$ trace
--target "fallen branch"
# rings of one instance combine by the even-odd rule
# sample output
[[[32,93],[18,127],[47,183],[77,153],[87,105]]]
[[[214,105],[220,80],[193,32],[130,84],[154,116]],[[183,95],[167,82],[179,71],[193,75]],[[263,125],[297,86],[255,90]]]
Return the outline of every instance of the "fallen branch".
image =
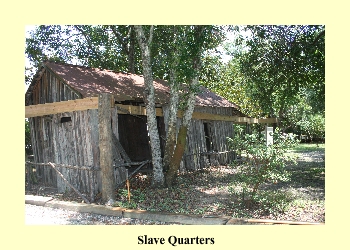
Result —
[[[90,203],[77,189],[68,182],[62,174],[62,173],[59,172],[56,168],[53,163],[49,162],[48,164],[52,167],[63,180],[78,194],[87,204],[91,204]]]

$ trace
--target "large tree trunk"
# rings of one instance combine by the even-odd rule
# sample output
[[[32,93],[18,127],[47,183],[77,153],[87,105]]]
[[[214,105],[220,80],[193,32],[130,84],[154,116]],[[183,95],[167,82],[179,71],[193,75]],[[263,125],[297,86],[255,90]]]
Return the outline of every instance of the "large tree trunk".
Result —
[[[196,93],[192,92],[189,96],[187,102],[187,107],[182,119],[182,123],[179,131],[176,145],[175,150],[172,157],[169,165],[169,169],[166,175],[166,184],[169,188],[173,185],[176,175],[180,167],[181,162],[186,146],[187,131],[191,120],[195,105],[195,103]],[[193,81],[194,85],[198,83],[198,77],[196,77]]]
[[[179,99],[178,86],[176,80],[174,69],[170,69],[170,100],[169,111],[168,120],[166,121],[168,125],[168,129],[167,133],[166,142],[164,153],[163,164],[163,169],[168,172],[169,168],[170,161],[173,155],[176,143],[177,116]]]
[[[162,166],[161,152],[160,145],[159,135],[157,125],[155,104],[154,97],[154,90],[152,73],[151,64],[150,45],[152,40],[152,35],[153,29],[151,26],[149,38],[147,41],[142,26],[135,26],[136,34],[139,45],[141,49],[142,62],[144,79],[145,85],[145,91],[144,96],[146,106],[147,116],[147,123],[150,139],[151,148],[152,154],[153,172],[153,176],[152,185],[155,187],[160,187],[164,185],[164,176]]]
[[[100,165],[102,177],[102,202],[108,205],[112,205],[115,201],[115,184],[114,169],[112,161],[112,145],[111,138],[112,140],[111,119],[111,95],[103,93],[99,95],[98,113],[99,123],[99,138],[100,160]]]
[[[193,69],[192,79],[189,86],[188,91],[190,91],[187,101],[186,105],[186,109],[183,116],[182,121],[178,135],[176,146],[172,157],[170,161],[168,173],[167,171],[166,175],[166,185],[169,187],[173,185],[176,175],[180,167],[181,161],[186,148],[187,131],[191,120],[195,105],[195,99],[197,94],[195,90],[198,86],[199,82],[199,73],[201,66],[201,47],[200,45],[195,53],[192,62],[193,62],[192,71]],[[196,40],[200,42],[203,31],[203,26],[195,26],[194,28],[195,32]]]

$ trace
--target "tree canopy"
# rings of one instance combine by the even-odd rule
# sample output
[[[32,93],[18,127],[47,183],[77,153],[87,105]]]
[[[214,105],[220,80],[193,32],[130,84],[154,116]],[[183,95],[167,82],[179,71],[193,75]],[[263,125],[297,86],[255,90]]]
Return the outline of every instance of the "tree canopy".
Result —
[[[321,25],[317,26],[304,25],[300,26],[237,26],[232,29],[233,39],[224,46],[226,51],[232,58],[225,63],[219,55],[207,55],[203,60],[205,65],[202,74],[202,80],[207,87],[240,106],[242,112],[249,116],[256,117],[279,117],[279,127],[290,132],[309,133],[311,127],[306,124],[319,124],[317,127],[324,132],[325,102],[325,27]],[[317,120],[318,123],[312,122]]]
[[[279,125],[294,130],[301,124],[305,127],[307,116],[310,120],[313,113],[324,117],[325,103],[325,25],[266,25],[244,26],[213,26],[207,25],[201,26],[201,32],[197,33],[196,26],[160,25],[156,26],[144,26],[144,31],[147,38],[152,30],[152,42],[150,46],[152,77],[167,80],[175,98],[174,105],[178,108],[186,109],[189,93],[198,91],[197,84],[190,84],[197,74],[199,78],[199,83],[240,106],[243,113],[253,117],[278,117],[281,122]],[[143,73],[141,50],[138,44],[134,25],[40,25],[34,29],[26,40],[26,55],[36,68],[43,60],[50,60],[140,74]],[[223,61],[222,54],[218,53],[218,46],[222,45],[228,35],[233,34],[234,40],[225,44],[225,53],[229,55],[231,59],[227,62]],[[31,79],[26,73],[26,83]],[[200,67],[194,67],[196,63],[200,63]],[[196,57],[200,53],[200,60]],[[177,98],[175,93],[180,94]]]
[[[28,58],[36,68],[42,62],[46,60],[78,64],[84,66],[101,68],[138,74],[142,74],[142,68],[140,47],[137,45],[135,29],[134,25],[40,25],[35,28],[26,39],[26,47],[25,52]],[[193,26],[165,25],[154,26],[151,48],[153,75],[157,78],[169,80],[169,71],[170,63],[174,56],[174,48],[183,48],[177,52],[178,56],[177,71],[180,82],[186,82],[191,73],[190,61],[187,59],[192,57],[199,45],[193,35]],[[214,48],[224,39],[225,31],[225,26],[203,26],[205,39],[200,46],[206,51]]]
[[[263,111],[268,115],[282,118],[289,107],[297,103],[300,95],[305,96],[313,106],[315,110],[320,111],[324,110],[325,90],[325,26],[319,26],[299,25],[295,26],[265,26],[249,26],[239,27],[236,42],[230,46],[234,46],[235,50],[232,50],[232,56],[236,57],[240,65],[239,69],[243,76],[243,81],[250,97],[258,102]],[[242,48],[238,52],[237,48]]]
[[[59,61],[69,63],[77,63],[83,66],[96,67],[104,68],[113,70],[126,71],[132,73],[141,73],[141,69],[139,64],[134,62],[140,62],[140,53],[139,48],[135,45],[136,41],[134,27],[129,25],[114,26],[110,25],[98,25],[94,26],[88,25],[41,25],[31,32],[30,37],[26,39],[26,54],[30,60],[36,66],[43,61],[49,60]]]

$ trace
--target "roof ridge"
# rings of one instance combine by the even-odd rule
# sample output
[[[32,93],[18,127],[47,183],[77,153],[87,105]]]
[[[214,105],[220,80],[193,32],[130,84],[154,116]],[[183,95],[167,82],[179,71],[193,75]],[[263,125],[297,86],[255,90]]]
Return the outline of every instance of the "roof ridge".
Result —
[[[141,77],[143,77],[143,75],[140,75],[133,73],[123,71],[119,71],[110,69],[106,69],[101,67],[93,67],[81,65],[69,63],[63,62],[57,62],[50,60],[45,60],[43,64],[47,63],[51,63],[66,66],[70,66],[74,67],[83,68],[94,70],[98,70],[103,71],[112,72],[117,74],[120,73],[128,75],[133,75]]]

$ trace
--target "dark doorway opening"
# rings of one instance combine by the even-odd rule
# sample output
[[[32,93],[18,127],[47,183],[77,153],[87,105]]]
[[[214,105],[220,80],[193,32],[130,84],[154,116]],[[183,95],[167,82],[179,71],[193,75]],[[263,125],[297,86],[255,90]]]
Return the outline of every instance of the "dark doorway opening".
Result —
[[[119,141],[122,146],[132,162],[141,162],[147,160],[152,160],[151,149],[149,140],[149,136],[147,126],[147,116],[136,116],[124,114],[118,114],[118,125]],[[164,121],[164,117],[157,117],[157,125],[160,138],[161,157],[164,157],[164,152],[166,140],[166,134]]]
[[[149,142],[149,138],[147,129],[146,116],[136,116],[120,114],[118,116],[118,124],[119,140],[125,151],[129,157],[133,162],[140,162],[146,160],[151,160],[151,151]]]
[[[203,123],[204,127],[204,131],[206,144],[207,153],[208,152],[212,151],[212,141],[211,141],[209,124],[206,122]]]

